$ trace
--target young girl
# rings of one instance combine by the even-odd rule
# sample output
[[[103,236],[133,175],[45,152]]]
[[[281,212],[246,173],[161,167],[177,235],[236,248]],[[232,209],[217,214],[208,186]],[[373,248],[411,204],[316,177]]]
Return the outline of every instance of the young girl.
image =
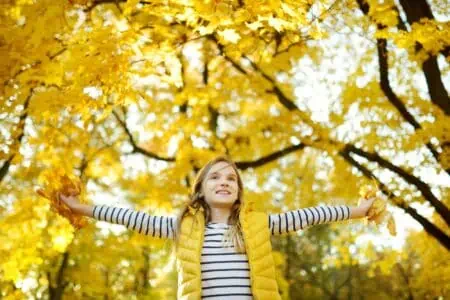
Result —
[[[243,184],[236,166],[231,160],[225,157],[218,157],[205,165],[200,171],[195,181],[189,203],[178,217],[152,216],[146,213],[123,208],[81,204],[76,197],[60,195],[61,200],[69,206],[73,212],[99,220],[123,225],[142,234],[149,235],[154,237],[175,239],[176,243],[177,267],[179,280],[178,291],[178,299],[280,299],[275,277],[275,268],[271,251],[270,236],[284,234],[304,229],[309,226],[355,218],[363,218],[375,199],[363,200],[358,207],[338,206],[320,206],[301,209],[279,214],[267,214],[253,210],[252,206],[243,199]]]

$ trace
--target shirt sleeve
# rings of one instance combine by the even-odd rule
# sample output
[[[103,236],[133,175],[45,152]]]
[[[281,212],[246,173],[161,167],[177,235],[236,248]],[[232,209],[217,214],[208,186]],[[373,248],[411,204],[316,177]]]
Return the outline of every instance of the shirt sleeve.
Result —
[[[98,220],[117,224],[124,225],[129,229],[133,230],[145,235],[150,235],[154,237],[166,239],[171,239],[175,236],[177,219],[176,217],[157,216],[153,216],[147,213],[126,208],[111,207],[103,205],[95,205],[93,211],[93,217]]]
[[[269,214],[269,228],[272,235],[280,235],[295,231],[301,230],[314,225],[345,220],[349,219],[350,215],[350,208],[344,204],[339,206],[319,206],[300,209],[278,214]]]

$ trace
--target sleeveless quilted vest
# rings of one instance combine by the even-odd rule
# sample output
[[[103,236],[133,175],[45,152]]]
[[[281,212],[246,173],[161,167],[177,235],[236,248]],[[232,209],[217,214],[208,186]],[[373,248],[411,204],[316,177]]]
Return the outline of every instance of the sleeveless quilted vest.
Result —
[[[178,244],[176,249],[178,280],[178,295],[177,299],[181,300],[196,300],[201,299],[201,266],[200,266],[202,246],[203,245],[205,220],[203,211],[198,211],[196,214],[193,208],[189,208],[189,213],[183,217],[178,239]]]
[[[255,300],[264,300],[281,299],[278,290],[275,274],[275,267],[270,240],[270,234],[267,214],[259,212],[255,212],[248,209],[242,209],[240,216],[240,220],[242,227],[246,251],[250,267],[250,276],[252,293]],[[178,292],[178,300],[196,300],[201,299],[201,267],[200,262],[203,243],[205,222],[204,215],[202,210],[195,212],[194,209],[190,209],[188,214],[182,219],[179,241],[177,248]]]

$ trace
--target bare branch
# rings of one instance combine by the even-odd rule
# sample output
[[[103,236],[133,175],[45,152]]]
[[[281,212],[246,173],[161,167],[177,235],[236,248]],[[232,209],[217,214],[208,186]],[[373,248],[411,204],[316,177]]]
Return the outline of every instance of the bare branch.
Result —
[[[450,236],[449,236],[439,228],[417,212],[414,208],[411,207],[401,199],[396,197],[390,193],[387,187],[367,168],[358,162],[352,157],[348,151],[341,151],[339,154],[347,161],[352,165],[358,169],[366,178],[370,179],[374,179],[378,182],[378,186],[381,191],[397,206],[401,208],[423,226],[426,232],[436,239],[436,240],[448,250],[450,250]]]
[[[20,147],[22,140],[24,136],[25,123],[28,116],[28,109],[31,97],[33,96],[34,89],[30,89],[29,94],[26,99],[24,103],[24,106],[23,113],[21,114],[17,130],[19,131],[19,135],[17,137],[16,143],[15,147]],[[8,172],[11,165],[11,163],[16,154],[17,153],[12,153],[10,157],[5,161],[0,169],[0,182],[4,179]]]
[[[297,144],[299,145],[294,145],[281,150],[275,152],[258,159],[253,161],[242,161],[236,162],[237,167],[240,169],[244,170],[250,168],[256,168],[262,166],[266,164],[274,161],[284,156],[296,151],[304,149],[307,146],[304,144]]]
[[[377,162],[381,166],[399,175],[403,179],[407,182],[416,187],[421,192],[424,197],[435,209],[438,214],[443,218],[446,223],[450,226],[450,211],[432,192],[430,187],[424,182],[418,178],[410,174],[401,168],[395,165],[383,158],[376,152],[369,153],[361,149],[349,144],[345,148],[342,152],[348,153],[352,152],[353,153],[363,157],[373,162]]]
[[[124,120],[121,119],[117,113],[117,112],[113,111],[113,113],[117,120],[124,130],[128,137],[131,144],[133,148],[133,153],[139,153],[151,158],[164,161],[170,162],[174,162],[176,158],[168,157],[164,157],[151,152],[143,148],[138,146]]]

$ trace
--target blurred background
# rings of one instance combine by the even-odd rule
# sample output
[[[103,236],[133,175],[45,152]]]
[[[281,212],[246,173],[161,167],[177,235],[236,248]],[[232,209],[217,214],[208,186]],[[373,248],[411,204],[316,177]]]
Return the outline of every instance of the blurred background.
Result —
[[[118,225],[92,221],[78,232],[50,209],[49,202],[34,191],[59,168],[81,179],[91,203],[133,208],[157,215],[176,215],[186,200],[197,171],[210,159],[221,154],[229,155],[237,164],[245,182],[245,198],[254,200],[261,211],[278,212],[318,205],[357,205],[359,188],[368,184],[376,187],[388,202],[397,224],[397,236],[391,237],[384,226],[376,227],[359,220],[320,225],[289,236],[272,238],[279,284],[283,299],[450,299],[450,67],[450,3],[439,0],[333,0],[262,0],[256,1],[237,0],[3,0],[0,5],[0,299],[175,299],[177,282],[171,242],[144,236]]]

